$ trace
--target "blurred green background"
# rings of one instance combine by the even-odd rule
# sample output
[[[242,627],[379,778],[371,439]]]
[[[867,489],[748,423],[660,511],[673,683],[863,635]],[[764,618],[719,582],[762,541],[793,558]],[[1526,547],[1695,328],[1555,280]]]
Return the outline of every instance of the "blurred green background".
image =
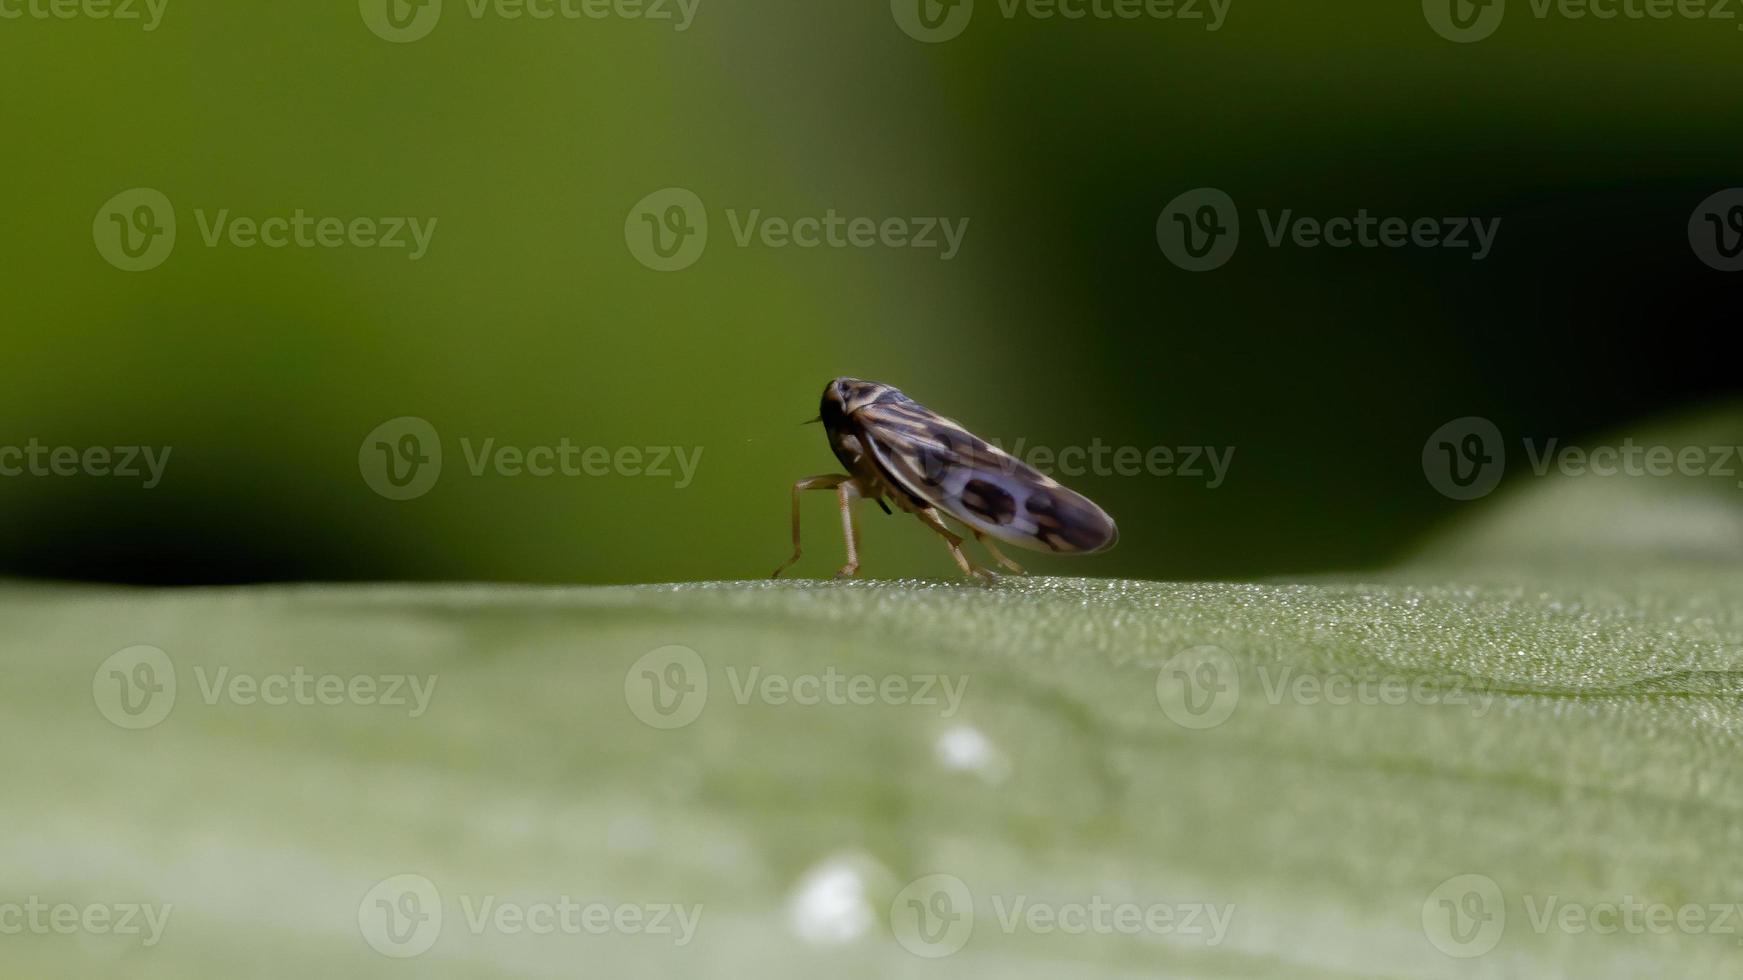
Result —
[[[171,446],[163,482],[22,476],[0,479],[0,573],[159,583],[364,578],[622,582],[765,576],[787,553],[787,486],[835,467],[819,429],[805,426],[825,381],[843,373],[887,381],[987,436],[1045,446],[1236,447],[1227,481],[1100,475],[1070,479],[1120,520],[1122,545],[1106,557],[1033,561],[1040,572],[1159,578],[1241,577],[1377,565],[1409,551],[1462,508],[1423,479],[1423,439],[1451,417],[1482,415],[1509,436],[1570,439],[1718,399],[1736,386],[1726,333],[1735,320],[1736,280],[1697,261],[1685,233],[1691,208],[1743,179],[1737,22],[1539,19],[1517,1],[1491,38],[1460,45],[1435,33],[1419,3],[1235,1],[1218,31],[1194,21],[1009,18],[983,0],[959,37],[925,44],[903,32],[889,3],[700,3],[687,29],[643,19],[511,19],[449,0],[426,37],[391,44],[355,4],[196,5],[169,0],[155,29],[109,19],[0,18],[0,118],[5,120],[0,444]],[[1457,250],[1268,248],[1253,216],[1261,208],[1308,214],[1501,217],[1494,253],[1479,263]],[[739,247],[727,212],[970,219],[952,260],[927,250]],[[225,208],[234,216],[417,217],[438,222],[427,255],[373,248],[207,247],[199,223]],[[470,476],[460,440],[506,445],[676,446],[703,451],[695,478]],[[1244,239],[1227,267],[1195,275],[1172,266],[1156,243],[1157,215],[1178,193],[1218,186],[1241,205]],[[138,186],[157,189],[174,205],[179,237],[166,262],[146,272],[121,272],[97,251],[92,224],[112,196]],[[446,458],[437,484],[415,500],[386,500],[363,479],[358,450],[377,425],[403,415],[429,421]],[[685,187],[707,205],[711,237],[699,262],[678,272],[646,268],[625,241],[637,202],[666,187]],[[912,521],[863,510],[867,575],[953,575],[943,549]],[[829,500],[809,501],[805,575],[829,574],[841,553]]]
[[[1737,893],[1743,530],[1736,479],[1536,479],[1522,442],[1728,446],[1743,442],[1732,345],[1738,278],[1705,265],[1688,232],[1713,194],[1743,184],[1738,21],[1539,18],[1526,0],[1470,9],[1493,35],[1459,44],[1433,27],[1467,0],[1233,1],[1224,20],[1005,17],[1000,0],[951,7],[943,40],[912,37],[923,0],[697,2],[686,28],[638,17],[522,18],[480,0],[142,6],[154,24],[87,16],[66,0],[1,0],[0,468],[16,447],[168,447],[163,479],[0,474],[0,576],[164,584],[376,579],[634,583],[764,577],[787,553],[788,487],[836,465],[812,416],[825,381],[846,374],[886,381],[1007,446],[1233,449],[1227,477],[1065,475],[1119,519],[1121,547],[1090,559],[1022,557],[1040,576],[987,589],[890,582],[564,589],[397,585],[135,592],[7,583],[4,687],[5,899],[174,902],[176,939],[159,955],[98,937],[26,936],[0,950],[30,976],[371,975],[392,970],[357,919],[376,882],[413,870],[455,895],[541,896],[553,888],[707,903],[710,933],[692,952],[657,957],[631,942],[525,944],[451,931],[404,975],[1060,975],[1060,969],[1237,976],[1582,974],[1718,975],[1733,960],[1733,936],[1593,937],[1529,927],[1520,896],[1730,902]],[[922,960],[885,941],[801,949],[792,920],[814,871],[844,865],[864,879],[870,941],[902,882],[943,869],[982,890],[1074,896],[1124,882],[1134,894],[1239,902],[1245,928],[1221,951],[983,933],[956,961]],[[891,705],[813,715],[735,698],[735,671],[973,676],[974,692],[949,723]],[[1268,248],[1258,213],[1500,220],[1494,250]],[[336,676],[443,675],[427,719],[351,704],[283,712],[206,693],[208,671],[266,679],[305,669]],[[960,250],[739,246],[733,225],[760,216],[967,220]],[[1262,670],[1321,677],[1472,678],[1504,700],[1483,718],[1444,704],[1322,706],[1263,697]],[[294,217],[419,220],[429,249],[208,246],[202,223]],[[471,474],[467,454],[492,447],[677,448],[699,468],[684,476]],[[1493,956],[1456,959],[1428,932],[1423,896],[1472,871],[1506,888],[1516,924]],[[1250,692],[1228,727],[1199,731],[1168,716],[1164,672],[1204,643],[1226,648]],[[1239,205],[1242,241],[1225,267],[1184,272],[1157,241],[1170,202],[1210,186]],[[1509,457],[1495,495],[1460,503],[1424,472],[1432,432],[1469,415],[1492,422]],[[716,693],[694,727],[666,730],[637,715],[647,655],[689,649]],[[956,576],[942,548],[912,520],[861,506],[866,576]],[[660,272],[643,229],[691,194],[710,231],[693,265]],[[137,188],[162,196],[175,245],[126,272]],[[841,564],[831,500],[807,500],[807,577]],[[1003,773],[970,776],[936,755],[961,728],[1002,752]],[[401,490],[377,468],[420,431],[443,457]],[[132,728],[104,706],[136,682],[162,723]],[[164,675],[111,674],[112,658],[147,644],[167,661]]]

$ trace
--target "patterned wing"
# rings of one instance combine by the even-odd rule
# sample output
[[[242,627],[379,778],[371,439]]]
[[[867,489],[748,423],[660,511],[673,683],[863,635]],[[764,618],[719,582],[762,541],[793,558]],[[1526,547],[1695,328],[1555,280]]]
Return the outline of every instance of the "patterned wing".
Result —
[[[1005,542],[1031,550],[1064,553],[1089,553],[1107,550],[1117,541],[1117,529],[1111,518],[1093,502],[973,434],[954,421],[934,413],[905,397],[880,399],[852,413],[879,470],[889,482],[969,526]]]

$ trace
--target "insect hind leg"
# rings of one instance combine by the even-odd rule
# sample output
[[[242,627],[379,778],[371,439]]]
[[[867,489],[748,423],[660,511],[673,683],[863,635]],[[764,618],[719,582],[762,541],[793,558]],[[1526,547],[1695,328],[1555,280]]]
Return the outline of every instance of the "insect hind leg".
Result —
[[[973,533],[977,541],[983,545],[991,556],[1003,567],[1017,575],[1027,575],[1026,571],[1019,565],[1010,559],[1000,550],[992,539],[977,529],[973,529]]]
[[[995,579],[996,575],[989,570],[976,565],[966,554],[961,547],[963,539],[948,528],[936,509],[930,508],[916,512],[917,517],[930,528],[944,538],[954,560],[965,575],[989,581]]]

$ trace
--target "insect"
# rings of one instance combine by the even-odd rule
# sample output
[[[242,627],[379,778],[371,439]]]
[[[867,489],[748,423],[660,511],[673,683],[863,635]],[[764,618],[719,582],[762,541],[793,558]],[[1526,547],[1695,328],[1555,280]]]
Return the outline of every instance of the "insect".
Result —
[[[1000,566],[1021,575],[1024,570],[1000,551],[993,539],[1036,551],[1059,553],[1098,553],[1112,548],[1119,535],[1114,521],[1096,504],[964,429],[959,423],[930,411],[891,385],[845,377],[832,380],[823,391],[819,420],[824,425],[832,450],[848,473],[821,475],[798,481],[792,488],[792,556],[771,575],[775,578],[801,558],[800,497],[807,490],[835,490],[839,503],[848,559],[836,577],[856,576],[860,565],[858,534],[850,504],[856,499],[871,499],[889,514],[889,500],[944,538],[954,561],[966,576],[994,578],[992,571],[978,566],[962,551],[963,538],[945,524],[945,515],[965,526]]]

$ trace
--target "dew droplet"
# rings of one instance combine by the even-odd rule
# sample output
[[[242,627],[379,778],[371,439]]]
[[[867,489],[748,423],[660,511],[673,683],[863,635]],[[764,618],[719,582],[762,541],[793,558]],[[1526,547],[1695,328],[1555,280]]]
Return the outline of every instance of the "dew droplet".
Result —
[[[821,946],[841,945],[855,941],[868,932],[875,923],[876,913],[867,897],[869,859],[851,856],[836,856],[824,860],[807,871],[794,887],[788,906],[788,920],[793,933],[805,942]]]
[[[1004,781],[1010,774],[1010,762],[992,741],[977,728],[965,724],[946,729],[936,740],[934,749],[937,762],[947,770],[973,773],[994,786]]]

